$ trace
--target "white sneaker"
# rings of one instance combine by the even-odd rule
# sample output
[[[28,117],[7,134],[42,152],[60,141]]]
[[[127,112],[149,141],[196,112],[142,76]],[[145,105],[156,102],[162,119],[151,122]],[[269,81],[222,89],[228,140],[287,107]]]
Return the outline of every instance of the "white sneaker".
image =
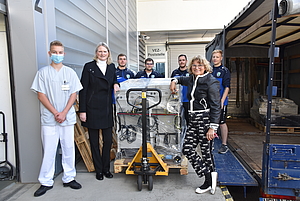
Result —
[[[215,194],[217,183],[217,172],[211,172],[212,184],[211,189],[210,190],[211,194]]]
[[[211,186],[207,187],[209,188],[203,189],[202,190],[199,186],[195,191],[196,193],[201,194],[211,190]]]

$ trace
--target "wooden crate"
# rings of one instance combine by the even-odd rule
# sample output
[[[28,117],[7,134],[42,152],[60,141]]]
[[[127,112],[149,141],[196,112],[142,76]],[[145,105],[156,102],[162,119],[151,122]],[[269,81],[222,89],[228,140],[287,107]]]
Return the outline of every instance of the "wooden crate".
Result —
[[[176,163],[171,160],[165,160],[169,169],[180,169],[180,174],[183,175],[187,175],[188,173],[188,161],[184,155],[180,164],[178,164]],[[132,159],[133,158],[122,158],[124,159],[119,159],[115,160],[114,165],[114,173],[119,173],[125,171],[127,168],[130,161],[131,163]]]
[[[276,126],[271,126],[270,132],[273,133],[289,133],[300,134],[300,127],[292,127]],[[266,132],[266,126],[264,126],[264,132]]]
[[[86,136],[86,132],[83,127],[82,128],[78,115],[77,118],[77,122],[75,125],[75,137],[74,135],[75,142],[81,155],[84,162],[89,172],[95,171],[95,169],[93,163],[90,146],[89,141]]]

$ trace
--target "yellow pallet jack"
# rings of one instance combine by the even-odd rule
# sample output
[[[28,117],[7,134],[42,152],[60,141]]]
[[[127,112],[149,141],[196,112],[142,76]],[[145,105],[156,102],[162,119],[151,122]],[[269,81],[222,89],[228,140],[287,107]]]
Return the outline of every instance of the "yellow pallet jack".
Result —
[[[168,176],[169,169],[167,165],[161,158],[157,153],[150,143],[147,143],[147,111],[152,108],[160,104],[162,96],[161,90],[154,88],[134,88],[127,90],[126,95],[127,103],[132,106],[138,109],[142,109],[142,145],[139,149],[135,155],[133,159],[129,164],[126,170],[126,174],[131,174],[138,175],[137,182],[138,186],[138,190],[141,191],[142,189],[142,184],[148,184],[148,190],[152,191],[153,187],[153,175],[163,175]],[[142,93],[141,98],[142,96],[142,107],[133,104],[129,102],[129,94],[133,91],[137,91]],[[147,92],[157,92],[159,97],[158,102],[150,106],[147,106]]]

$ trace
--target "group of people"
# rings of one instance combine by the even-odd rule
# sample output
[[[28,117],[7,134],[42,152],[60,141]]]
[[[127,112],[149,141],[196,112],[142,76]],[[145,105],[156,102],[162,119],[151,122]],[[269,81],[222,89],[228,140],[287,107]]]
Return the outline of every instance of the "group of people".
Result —
[[[134,72],[126,67],[127,62],[127,58],[125,54],[119,54],[117,58],[118,63],[118,67],[116,69],[116,73],[117,79],[119,82],[119,83],[124,81],[128,79],[139,78],[163,78],[163,75],[153,69],[154,63],[153,59],[151,58],[147,58],[145,61],[145,69],[139,72],[135,75],[135,72]]]
[[[80,81],[74,70],[62,64],[65,54],[63,44],[57,40],[50,43],[50,49],[48,53],[51,60],[51,64],[40,69],[36,74],[31,89],[36,92],[40,102],[41,124],[41,135],[44,154],[38,179],[41,185],[34,194],[37,198],[53,188],[53,180],[55,168],[55,159],[58,142],[61,144],[63,173],[62,181],[64,186],[79,190],[82,186],[76,180],[74,136],[74,125],[76,121],[76,113],[73,105],[79,92],[79,116],[82,123],[88,130],[93,161],[97,180],[114,177],[110,170],[110,151],[112,142],[113,112],[113,94],[119,90],[119,83],[130,78],[159,78],[164,77],[153,69],[154,63],[153,59],[149,58],[145,60],[145,69],[136,74],[126,67],[127,59],[126,54],[119,54],[117,58],[118,64],[117,69],[112,61],[110,50],[106,43],[101,43],[96,47],[94,59],[84,65]],[[199,177],[205,176],[205,181],[203,185],[196,189],[196,193],[203,193],[209,191],[214,194],[216,186],[217,175],[215,171],[212,154],[213,140],[220,124],[222,139],[222,146],[218,153],[225,153],[228,149],[226,145],[227,137],[226,115],[227,111],[227,97],[230,86],[230,73],[226,67],[222,66],[222,50],[215,50],[212,55],[213,69],[206,59],[200,56],[194,57],[187,67],[187,56],[183,54],[178,57],[179,68],[172,71],[170,89],[172,93],[176,92],[176,84],[182,84],[182,88],[184,115],[188,129],[184,141],[182,152],[189,160]],[[103,144],[101,151],[99,145],[99,133],[101,129]],[[202,158],[197,154],[196,148],[199,143],[201,147]]]

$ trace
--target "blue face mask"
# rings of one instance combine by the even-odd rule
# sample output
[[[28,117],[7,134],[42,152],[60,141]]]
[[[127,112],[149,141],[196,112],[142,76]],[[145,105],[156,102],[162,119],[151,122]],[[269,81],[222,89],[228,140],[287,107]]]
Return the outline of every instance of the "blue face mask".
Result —
[[[62,54],[52,54],[51,57],[50,57],[53,62],[57,64],[62,62],[64,58],[64,55]]]

